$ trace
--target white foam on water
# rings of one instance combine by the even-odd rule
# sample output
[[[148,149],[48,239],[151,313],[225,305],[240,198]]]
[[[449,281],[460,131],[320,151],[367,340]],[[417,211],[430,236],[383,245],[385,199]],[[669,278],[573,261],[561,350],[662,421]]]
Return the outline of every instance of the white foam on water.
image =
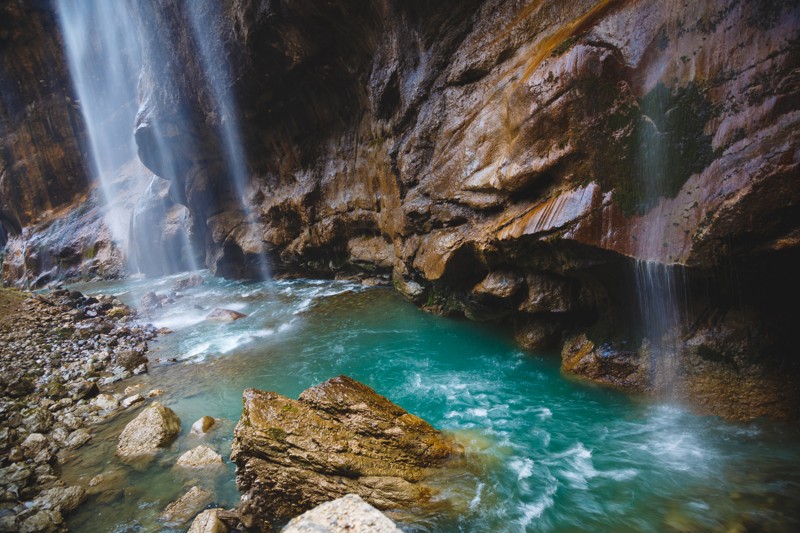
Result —
[[[178,312],[165,315],[153,320],[152,324],[157,328],[168,328],[174,330],[190,327],[203,322],[206,321],[205,314],[200,314],[188,312]]]
[[[483,482],[479,482],[477,486],[476,493],[474,497],[470,502],[469,507],[470,510],[473,510],[477,508],[481,501],[481,498],[484,487],[485,486]]]
[[[544,492],[534,501],[529,503],[524,503],[519,506],[522,512],[522,516],[519,522],[522,531],[526,531],[535,519],[540,518],[547,509],[553,506],[555,502],[554,497],[558,489],[558,481],[550,475],[544,488]]]
[[[538,413],[538,417],[540,421],[546,420],[552,418],[553,414],[551,410],[550,409],[546,407],[541,407],[543,408],[540,408]]]
[[[466,413],[469,415],[481,418],[486,418],[488,415],[488,410],[484,408],[469,408],[471,409],[467,409]]]
[[[517,473],[517,480],[518,482],[528,478],[532,476],[534,463],[530,458],[523,458],[521,459],[513,459],[509,465],[511,469]]]

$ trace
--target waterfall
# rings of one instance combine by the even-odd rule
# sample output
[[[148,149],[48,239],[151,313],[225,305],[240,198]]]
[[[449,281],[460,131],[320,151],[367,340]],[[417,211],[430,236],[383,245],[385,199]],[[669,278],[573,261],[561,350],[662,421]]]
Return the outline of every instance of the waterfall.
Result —
[[[640,181],[638,209],[642,212],[652,211],[642,217],[643,222],[636,237],[635,279],[641,325],[644,338],[643,349],[650,357],[651,383],[656,390],[667,395],[671,394],[679,369],[677,354],[676,332],[682,321],[681,303],[687,296],[685,269],[681,266],[664,262],[664,244],[663,213],[656,211],[660,209],[659,200],[670,193],[670,179],[674,171],[668,145],[670,138],[665,126],[667,111],[666,91],[654,90],[649,98],[641,104],[642,114],[638,131],[638,151],[634,171]]]
[[[102,0],[88,0],[82,1],[58,0],[57,6],[60,24],[65,43],[70,72],[88,134],[93,178],[99,183],[106,211],[106,218],[114,240],[125,248],[127,240],[127,223],[122,212],[113,205],[118,192],[115,177],[122,166],[136,157],[136,147],[131,130],[136,110],[136,82],[140,62],[138,39],[132,31],[133,23],[125,9],[120,9],[118,4]]]
[[[228,58],[221,37],[228,33],[221,26],[221,16],[219,3],[188,2],[186,6],[195,43],[198,49],[203,70],[208,87],[218,110],[218,134],[222,142],[223,159],[229,176],[232,181],[242,215],[248,229],[247,241],[253,248],[243,251],[255,257],[257,262],[256,269],[262,279],[267,279],[269,274],[268,262],[259,233],[260,226],[250,208],[246,197],[249,178],[233,94],[233,81]]]
[[[160,197],[151,197],[156,189],[161,190],[156,177],[149,177],[138,158],[133,128],[138,107],[138,80],[142,62],[142,41],[148,37],[138,33],[140,26],[134,18],[127,3],[104,0],[58,0],[57,5],[60,25],[64,38],[70,72],[88,133],[93,177],[100,189],[107,222],[116,243],[123,248],[130,270],[157,275],[198,268],[195,251],[187,231],[188,209],[175,203],[165,190]],[[130,208],[136,194],[141,194],[142,187],[130,182],[151,179],[142,201],[149,202],[148,211],[137,213]],[[156,137],[163,160],[171,160],[163,140],[167,132],[161,132]],[[159,178],[173,180],[178,170],[168,167]]]

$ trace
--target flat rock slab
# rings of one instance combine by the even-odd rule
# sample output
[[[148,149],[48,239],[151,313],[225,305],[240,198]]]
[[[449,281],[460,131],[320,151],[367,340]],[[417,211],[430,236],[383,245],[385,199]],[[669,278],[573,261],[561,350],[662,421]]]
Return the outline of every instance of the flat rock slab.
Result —
[[[248,501],[242,513],[251,515],[260,526],[294,517],[316,506],[352,493],[360,496],[380,510],[426,505],[435,491],[424,482],[433,470],[464,457],[463,448],[418,417],[408,413],[368,387],[345,376],[340,376],[303,392],[296,401],[274,393],[248,389],[244,393],[244,406],[242,416],[235,429],[232,458],[237,465],[237,485]]]
[[[350,494],[338,499],[322,504],[291,520],[281,533],[401,533],[400,529],[389,518],[355,494]]]

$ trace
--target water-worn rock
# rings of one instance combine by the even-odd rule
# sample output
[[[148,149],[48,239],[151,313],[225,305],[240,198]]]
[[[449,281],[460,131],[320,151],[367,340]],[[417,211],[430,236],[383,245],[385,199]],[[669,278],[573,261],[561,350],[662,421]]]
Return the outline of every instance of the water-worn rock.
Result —
[[[349,494],[341,498],[320,505],[291,520],[281,533],[400,533],[401,531],[389,518],[355,494]]]
[[[55,510],[62,513],[66,513],[76,508],[86,500],[87,494],[86,490],[80,486],[73,486],[69,487],[56,487],[42,492],[34,501],[33,506],[45,510]]]
[[[120,435],[117,447],[116,454],[124,460],[132,460],[153,455],[158,449],[168,445],[175,439],[180,431],[180,420],[172,410],[164,406],[159,402],[153,402],[125,427]]]
[[[425,481],[431,470],[463,457],[463,449],[451,439],[444,436],[424,421],[400,408],[368,387],[345,376],[340,376],[304,391],[296,401],[273,393],[249,389],[245,391],[243,414],[235,430],[232,457],[237,465],[237,485],[247,498],[243,513],[252,516],[264,528],[272,521],[293,517],[322,503],[353,492],[381,510],[427,504],[434,491]]]
[[[216,422],[214,418],[209,416],[204,416],[193,423],[190,431],[192,434],[203,435],[209,431],[214,427]]]
[[[247,315],[236,311],[225,309],[220,308],[216,308],[207,316],[207,320],[225,322],[231,322],[246,317]]]
[[[179,457],[176,463],[178,467],[191,468],[203,468],[221,466],[223,463],[222,457],[208,446],[201,445],[186,452]]]
[[[189,522],[196,514],[213,501],[213,495],[207,491],[194,485],[191,489],[177,500],[169,504],[161,514],[159,519],[167,525],[178,526]]]
[[[193,274],[193,275],[186,278],[181,279],[175,282],[171,288],[172,292],[180,292],[200,285],[204,283],[203,277],[197,274]]]
[[[107,394],[101,394],[93,399],[91,403],[101,410],[113,410],[117,409],[120,405],[119,401],[111,395]]]
[[[222,521],[218,517],[218,513],[219,509],[208,509],[199,514],[193,521],[187,533],[227,533],[228,529]]]

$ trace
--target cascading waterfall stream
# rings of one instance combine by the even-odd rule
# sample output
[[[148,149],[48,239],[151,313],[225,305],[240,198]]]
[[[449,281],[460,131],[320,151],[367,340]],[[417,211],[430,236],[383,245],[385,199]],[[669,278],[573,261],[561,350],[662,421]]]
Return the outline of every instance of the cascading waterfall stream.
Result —
[[[641,323],[646,345],[642,345],[650,356],[651,385],[658,391],[667,396],[671,395],[679,370],[676,340],[676,330],[683,320],[680,303],[686,296],[685,269],[679,266],[663,262],[664,234],[660,219],[665,215],[658,211],[658,216],[653,218],[653,213],[643,217],[644,222],[636,239],[635,279]],[[660,210],[659,199],[668,192],[668,181],[672,171],[667,153],[669,134],[663,131],[663,117],[667,114],[666,103],[662,97],[656,97],[641,107],[644,114],[639,130],[637,172],[642,181],[641,186],[640,207],[644,210]]]
[[[188,233],[188,210],[177,205],[172,209],[165,206],[156,211],[163,217],[172,217],[172,226],[178,246],[161,249],[152,245],[155,240],[149,230],[151,226],[140,225],[135,212],[130,214],[118,206],[120,193],[115,181],[131,161],[140,166],[133,129],[138,106],[138,79],[142,62],[142,42],[148,37],[139,33],[139,27],[128,6],[102,0],[71,1],[59,0],[57,5],[74,87],[80,99],[81,108],[89,136],[94,179],[99,183],[107,213],[107,218],[114,240],[124,248],[129,267],[133,271],[156,274],[198,269],[197,256]],[[178,173],[176,169],[168,166],[159,177],[153,178],[145,195],[152,193],[160,178],[174,183]],[[161,160],[171,161],[165,141],[166,131],[158,131],[156,142]]]
[[[136,147],[131,129],[136,110],[136,81],[140,61],[138,39],[132,29],[134,25],[127,11],[112,3],[102,0],[89,0],[78,2],[67,0],[58,0],[57,8],[74,88],[78,96],[89,137],[93,176],[100,186],[107,212],[107,220],[115,242],[127,244],[127,222],[113,206],[117,192],[113,183],[119,167],[136,158]]]
[[[269,268],[262,242],[257,233],[259,226],[246,199],[249,176],[236,113],[236,107],[232,93],[232,76],[225,53],[224,44],[219,38],[214,39],[209,37],[225,35],[219,26],[220,18],[219,5],[213,2],[205,6],[197,2],[192,2],[187,4],[190,25],[200,54],[201,62],[207,83],[220,114],[218,130],[222,143],[224,161],[248,230],[248,242],[252,244],[257,243],[256,249],[246,251],[256,256],[257,268],[261,279],[269,279]]]

